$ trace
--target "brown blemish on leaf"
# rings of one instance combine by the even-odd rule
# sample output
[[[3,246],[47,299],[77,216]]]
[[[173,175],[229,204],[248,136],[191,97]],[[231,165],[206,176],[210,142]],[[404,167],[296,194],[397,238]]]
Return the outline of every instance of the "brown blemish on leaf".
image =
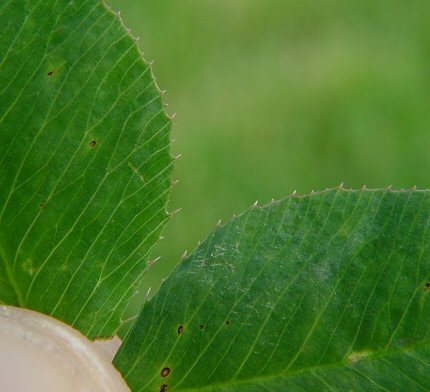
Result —
[[[39,208],[43,209],[44,207],[45,209],[45,204],[44,203],[40,203],[39,206]]]
[[[183,325],[180,325],[177,330],[178,335],[181,335],[183,333],[184,329]]]
[[[160,392],[166,392],[168,389],[167,390],[168,386],[167,384],[162,384],[160,387]]]
[[[162,377],[167,377],[170,373],[170,368],[166,367],[162,369],[161,374]]]
[[[47,73],[48,78],[49,77],[55,76],[55,75],[58,71],[58,69],[54,69],[50,71]]]
[[[231,321],[230,320],[226,320],[225,323],[228,327],[231,323]]]
[[[426,282],[425,284],[424,291],[429,291],[430,289],[430,282]]]
[[[93,148],[96,146],[97,142],[94,140],[90,142],[90,147]]]
[[[204,329],[204,325],[202,324],[200,324],[199,328],[201,329],[199,330],[203,330]]]
[[[350,364],[354,364],[364,359],[370,355],[371,353],[367,351],[363,351],[361,352],[355,352],[351,353],[347,356],[347,360]]]

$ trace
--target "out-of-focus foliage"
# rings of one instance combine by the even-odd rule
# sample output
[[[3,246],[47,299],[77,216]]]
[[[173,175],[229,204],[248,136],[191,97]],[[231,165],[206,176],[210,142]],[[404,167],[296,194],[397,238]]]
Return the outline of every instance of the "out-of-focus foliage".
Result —
[[[176,166],[175,177],[181,180],[172,195],[170,209],[182,208],[182,212],[173,219],[155,253],[163,255],[161,261],[152,270],[154,286],[177,261],[184,248],[192,249],[203,235],[212,230],[216,222],[244,209],[257,199],[262,202],[281,197],[296,189],[301,193],[333,186],[344,181],[346,186],[358,187],[364,184],[373,187],[393,184],[396,188],[418,186],[425,189],[429,185],[430,149],[430,73],[430,3],[423,1],[386,1],[230,0],[185,0],[178,2],[163,0],[112,0],[113,9],[120,9],[126,23],[140,39],[147,59],[155,59],[154,69],[161,87],[167,88],[166,99],[170,112],[178,112],[173,134],[177,140],[173,147],[174,152],[184,154]]]

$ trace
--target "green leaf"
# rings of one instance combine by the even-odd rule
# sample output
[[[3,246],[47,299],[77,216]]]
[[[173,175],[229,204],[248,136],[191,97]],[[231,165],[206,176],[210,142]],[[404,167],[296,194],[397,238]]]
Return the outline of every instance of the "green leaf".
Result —
[[[124,27],[118,17],[97,0],[6,0],[0,2],[0,207],[0,302],[35,309],[65,321],[91,337],[113,335],[119,326],[124,310],[147,266],[148,253],[158,238],[168,216],[165,208],[169,191],[172,160],[169,151],[169,130],[171,122],[164,111],[160,93],[149,67],[142,58],[135,41]]]
[[[254,207],[214,232],[189,257],[184,260],[151,300],[146,303],[137,322],[118,353],[115,362],[134,392],[145,391],[427,391],[430,383],[430,282],[430,244],[429,237],[430,191],[345,191],[340,189],[301,197],[294,196],[261,208]]]

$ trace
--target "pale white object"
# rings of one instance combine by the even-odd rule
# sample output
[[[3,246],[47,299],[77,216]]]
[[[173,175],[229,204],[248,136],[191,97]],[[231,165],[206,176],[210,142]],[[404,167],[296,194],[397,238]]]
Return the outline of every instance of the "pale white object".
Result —
[[[119,347],[119,340],[107,343],[111,347],[108,351],[109,355],[104,354],[96,345],[76,330],[53,318],[33,311],[9,306],[0,306],[0,392],[129,392],[130,390],[119,373],[111,363],[115,348]]]
[[[113,361],[114,357],[120,346],[122,342],[120,338],[117,336],[115,336],[111,339],[96,339],[93,344],[109,361]]]

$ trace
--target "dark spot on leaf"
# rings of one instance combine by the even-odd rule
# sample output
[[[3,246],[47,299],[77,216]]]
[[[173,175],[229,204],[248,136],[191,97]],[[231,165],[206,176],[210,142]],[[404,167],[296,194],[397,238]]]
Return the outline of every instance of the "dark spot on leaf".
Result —
[[[56,69],[49,71],[47,74],[48,77],[56,76],[54,75],[56,74],[58,70]]]
[[[202,324],[200,324],[199,328],[201,329],[199,330],[203,330],[204,329],[204,325]]]
[[[163,377],[167,377],[170,373],[170,368],[166,367],[167,368],[163,368],[161,372],[161,376]]]
[[[426,291],[430,290],[430,282],[426,282],[425,285],[424,291]]]
[[[39,206],[39,207],[43,209],[44,207],[45,209],[45,204],[44,203],[40,203]]]
[[[181,335],[183,333],[184,329],[183,325],[180,325],[177,330],[178,335]]]
[[[168,386],[167,384],[162,384],[160,387],[160,392],[166,392],[168,389],[167,390]]]
[[[90,147],[93,148],[95,147],[97,143],[96,142],[95,140],[94,140],[90,142]]]
[[[231,324],[231,321],[230,320],[226,320],[225,323],[227,326]]]

